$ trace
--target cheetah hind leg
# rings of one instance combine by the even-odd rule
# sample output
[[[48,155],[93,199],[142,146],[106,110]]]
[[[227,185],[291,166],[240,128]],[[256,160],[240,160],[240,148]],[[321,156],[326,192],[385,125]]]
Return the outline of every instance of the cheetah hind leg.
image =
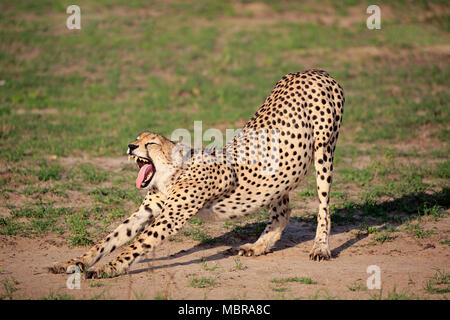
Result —
[[[331,228],[331,223],[329,207],[329,196],[332,179],[333,165],[333,153],[334,147],[327,147],[323,146],[316,149],[314,156],[318,196],[320,202],[318,215],[317,218],[317,225],[316,234],[312,250],[310,252],[310,259],[316,261],[327,260],[331,258],[331,253],[329,247],[329,239]]]
[[[261,255],[267,253],[274,244],[280,239],[282,232],[287,224],[289,219],[290,214],[289,203],[289,196],[285,195],[284,197],[270,205],[270,216],[269,221],[265,229],[259,238],[255,243],[248,243],[243,245],[239,248],[238,255],[243,256],[256,256]]]

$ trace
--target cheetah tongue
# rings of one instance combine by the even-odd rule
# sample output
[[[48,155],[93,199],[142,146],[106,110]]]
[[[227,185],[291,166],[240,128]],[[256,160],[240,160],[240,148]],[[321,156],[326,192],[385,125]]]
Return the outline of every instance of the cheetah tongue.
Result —
[[[150,173],[154,171],[152,164],[145,164],[140,168],[136,181],[136,187],[139,188],[141,187],[143,182],[147,177]]]

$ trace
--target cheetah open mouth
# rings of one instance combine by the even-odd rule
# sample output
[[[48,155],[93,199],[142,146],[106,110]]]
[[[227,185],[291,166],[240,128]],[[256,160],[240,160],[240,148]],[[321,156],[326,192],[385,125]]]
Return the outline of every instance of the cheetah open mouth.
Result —
[[[156,171],[156,170],[153,163],[151,159],[139,157],[138,156],[131,155],[130,154],[129,159],[133,157],[139,168],[139,172],[136,181],[136,187],[139,188],[144,188],[148,186],[152,179]]]

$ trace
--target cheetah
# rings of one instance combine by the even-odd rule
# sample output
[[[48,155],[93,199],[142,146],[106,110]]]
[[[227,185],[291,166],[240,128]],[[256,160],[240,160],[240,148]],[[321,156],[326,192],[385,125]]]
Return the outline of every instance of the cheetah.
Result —
[[[86,278],[114,277],[126,273],[132,264],[146,256],[165,240],[177,233],[189,219],[195,215],[216,220],[239,218],[263,208],[270,208],[269,222],[256,242],[239,246],[238,255],[257,256],[267,253],[279,238],[290,217],[289,192],[297,187],[307,173],[313,160],[315,169],[319,206],[315,239],[309,255],[310,259],[318,261],[329,259],[331,255],[329,246],[330,226],[329,196],[332,181],[334,153],[341,124],[345,100],[342,87],[324,70],[312,69],[307,71],[287,74],[277,83],[262,105],[236,136],[222,148],[209,148],[193,149],[154,133],[144,132],[128,145],[127,154],[135,159],[139,167],[136,187],[149,190],[139,209],[128,218],[105,238],[81,256],[63,263],[57,263],[48,269],[54,273],[67,273],[74,264],[84,271]],[[112,262],[99,267],[93,267],[101,258],[134,239]]]

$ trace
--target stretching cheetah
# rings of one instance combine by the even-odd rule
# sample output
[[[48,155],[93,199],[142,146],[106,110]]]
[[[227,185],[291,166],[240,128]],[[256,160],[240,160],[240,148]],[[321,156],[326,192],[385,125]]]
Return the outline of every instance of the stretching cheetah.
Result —
[[[136,141],[129,144],[127,152],[129,156],[134,157],[139,167],[136,187],[149,190],[138,210],[128,218],[108,236],[82,256],[49,268],[52,273],[65,273],[72,264],[86,271],[86,278],[112,277],[125,273],[134,262],[144,257],[164,240],[178,232],[188,220],[195,215],[217,219],[229,219],[245,216],[264,207],[270,207],[270,218],[265,230],[256,242],[243,245],[239,248],[239,255],[254,256],[266,253],[280,237],[290,217],[289,192],[295,188],[305,176],[313,158],[317,183],[318,195],[320,201],[316,234],[310,258],[314,260],[330,259],[329,243],[330,227],[329,196],[332,179],[334,152],[341,124],[345,98],[341,86],[325,71],[313,69],[300,73],[290,73],[280,80],[260,108],[237,135],[224,148],[194,150],[189,149],[162,136],[146,132],[139,135]],[[130,245],[111,262],[100,267],[89,268],[107,254],[136,237],[135,241]]]

